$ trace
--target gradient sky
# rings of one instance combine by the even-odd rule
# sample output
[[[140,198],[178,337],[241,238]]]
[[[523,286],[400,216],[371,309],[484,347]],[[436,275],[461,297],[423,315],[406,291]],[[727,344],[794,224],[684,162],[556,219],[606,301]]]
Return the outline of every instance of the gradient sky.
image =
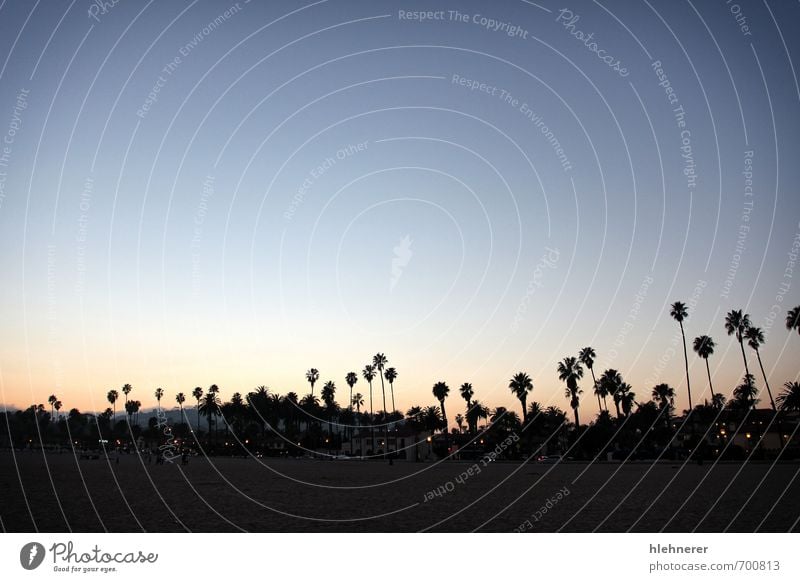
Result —
[[[105,391],[129,382],[147,407],[157,386],[164,386],[170,404],[176,392],[218,383],[225,398],[264,383],[279,393],[308,391],[303,372],[313,365],[344,394],[344,376],[382,350],[398,370],[397,408],[434,403],[430,387],[440,379],[451,385],[450,417],[463,406],[456,387],[469,380],[482,403],[518,407],[506,387],[511,374],[525,369],[534,379],[533,400],[568,408],[555,363],[586,345],[596,347],[598,369],[617,367],[643,400],[658,381],[677,388],[679,408],[687,404],[678,326],[668,316],[670,301],[690,301],[687,340],[706,332],[719,343],[711,364],[716,389],[728,395],[744,372],[738,345],[724,334],[724,312],[743,307],[768,336],[762,355],[773,389],[798,377],[799,338],[784,329],[785,310],[800,303],[800,270],[785,271],[800,230],[800,91],[794,66],[800,59],[800,5],[786,2],[497,2],[395,2],[335,0],[314,2],[120,2],[103,13],[89,2],[11,2],[0,4],[0,129],[7,148],[0,181],[0,402],[23,407],[57,393],[67,408],[103,409]],[[690,373],[696,401],[709,396],[703,363],[690,353]],[[582,381],[584,420],[598,409],[588,380]],[[439,11],[440,19],[419,22],[400,15],[415,10]],[[674,94],[672,105],[653,64],[658,60]],[[621,63],[625,76],[601,60],[593,47]],[[746,189],[745,169],[752,169],[752,194]]]

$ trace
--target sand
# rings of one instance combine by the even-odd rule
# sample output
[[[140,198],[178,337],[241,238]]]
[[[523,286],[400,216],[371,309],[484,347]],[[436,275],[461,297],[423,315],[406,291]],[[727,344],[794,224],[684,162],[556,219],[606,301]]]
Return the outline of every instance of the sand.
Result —
[[[579,463],[544,464],[495,462],[484,466],[470,462],[419,463],[370,461],[291,459],[192,458],[188,466],[148,464],[134,455],[123,455],[118,465],[112,461],[77,459],[71,454],[12,453],[0,451],[0,518],[3,531],[18,532],[237,531],[284,532],[443,531],[624,532],[689,531],[776,532],[797,531],[800,512],[800,463],[647,464]]]

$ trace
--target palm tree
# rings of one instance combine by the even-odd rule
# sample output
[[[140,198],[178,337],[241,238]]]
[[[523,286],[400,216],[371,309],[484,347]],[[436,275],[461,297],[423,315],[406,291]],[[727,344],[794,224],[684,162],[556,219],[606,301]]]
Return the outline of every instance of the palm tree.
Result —
[[[689,406],[689,410],[691,411],[693,407],[692,403],[689,374],[688,369],[688,359],[683,322],[688,316],[688,311],[686,305],[681,302],[675,302],[671,305],[670,316],[679,323],[682,335],[685,364],[685,368]]]
[[[175,398],[177,403],[178,403],[180,410],[181,419],[182,423],[184,421],[184,417],[183,404],[185,403],[186,399],[185,394],[182,392],[178,392],[180,393],[177,393]]]
[[[567,386],[565,394],[567,398],[570,398],[570,404],[574,412],[576,429],[580,427],[578,410],[579,404],[579,394],[583,392],[578,387],[577,381],[583,377],[583,370],[577,358],[570,356],[565,358],[557,364],[558,379],[566,382]]]
[[[336,388],[334,382],[328,380],[323,387],[321,395],[322,400],[325,404],[328,418],[329,432],[329,438],[332,444],[333,439],[332,430],[332,418],[335,407],[335,394]]]
[[[743,344],[743,338],[747,330],[750,326],[750,322],[749,315],[739,310],[732,310],[726,315],[725,322],[725,328],[729,336],[735,334],[736,339],[740,344],[741,351],[745,367],[745,381],[750,382],[752,378],[749,369]]]
[[[756,397],[758,392],[754,385],[754,379],[751,374],[746,374],[741,384],[736,387],[733,392],[735,399],[741,406],[742,409],[751,408],[755,409],[756,404],[758,400]]]
[[[59,418],[59,412],[62,407],[62,401],[58,400],[56,400],[53,404],[53,408],[55,409],[56,417],[56,422],[58,422]]]
[[[364,405],[364,401],[363,396],[361,393],[356,393],[352,398],[351,400],[352,406],[355,406],[358,413],[360,413],[360,407]]]
[[[221,404],[216,392],[209,389],[198,408],[199,413],[201,413],[207,418],[209,435],[210,439],[212,427],[212,420],[216,425],[216,417],[220,416],[221,412],[220,407]]]
[[[118,398],[119,394],[117,390],[111,389],[107,394],[107,398],[108,402],[112,405],[112,410],[113,420],[115,424],[115,404]]]
[[[784,390],[777,396],[777,403],[779,404],[782,411],[800,411],[800,382],[795,381],[793,382],[786,382],[784,385]]]
[[[51,418],[55,416],[54,413],[54,404],[58,399],[56,395],[52,394],[48,397],[48,402],[51,406]]]
[[[352,406],[354,405],[353,398],[353,388],[355,384],[356,384],[358,380],[358,375],[354,372],[349,372],[346,376],[346,382],[348,385],[350,390],[349,407],[352,411]]]
[[[589,369],[592,375],[594,391],[598,399],[598,405],[600,410],[602,410],[601,399],[601,395],[605,403],[605,395],[602,390],[598,389],[598,384],[593,370],[593,366],[596,356],[594,348],[588,346],[580,349],[578,356],[579,361]]]
[[[489,415],[489,408],[481,404],[478,400],[474,400],[466,413],[467,426],[474,427],[473,429],[476,433],[478,423],[481,418],[487,419]]]
[[[126,384],[122,387],[122,391],[125,397],[125,401],[127,402],[128,400],[128,396],[132,390],[133,388],[130,384]]]
[[[768,393],[773,411],[777,413],[777,408],[774,400],[771,391],[763,366],[759,349],[765,342],[763,331],[757,327],[749,327],[745,332],[745,336],[748,340],[748,345],[756,352],[758,361],[765,383]]]
[[[463,383],[460,388],[460,394],[466,403],[467,419],[469,416],[469,411],[471,407],[471,401],[474,391],[471,383]],[[467,423],[468,431],[472,432],[472,428],[468,420]]]
[[[655,386],[652,390],[652,398],[658,403],[659,407],[664,415],[665,422],[668,428],[670,425],[670,411],[674,406],[675,390],[667,384],[663,383]]]
[[[306,379],[310,384],[311,388],[311,395],[313,395],[314,389],[315,384],[319,378],[319,372],[316,368],[312,368],[307,371],[305,375]]]
[[[373,416],[374,412],[373,407],[373,395],[372,382],[375,376],[375,369],[373,365],[367,364],[362,371],[362,375],[369,385],[370,393],[369,392],[370,414],[370,427],[372,450],[374,453],[375,449],[375,442],[373,420]]]
[[[439,381],[432,387],[432,392],[435,398],[439,401],[441,410],[445,433],[447,433],[448,421],[446,414],[445,404],[445,400],[449,393],[450,389],[445,382]]]
[[[636,404],[635,395],[630,384],[624,381],[619,387],[616,393],[616,397],[618,398],[624,416],[628,417],[632,410],[633,405]]]
[[[197,427],[198,432],[200,428],[200,401],[203,396],[203,389],[199,386],[194,388],[192,392],[192,396],[196,399]]]
[[[796,329],[800,335],[800,306],[796,306],[787,312],[786,323],[786,327],[790,332]]]
[[[711,337],[706,335],[701,335],[694,339],[693,349],[698,355],[700,357],[704,359],[706,364],[710,390],[712,398],[712,404],[715,400],[715,395],[711,378],[708,358],[714,353],[715,343]]]
[[[455,417],[455,421],[458,427],[459,433],[463,433],[464,417],[461,413],[458,413]]]
[[[523,414],[523,422],[527,425],[527,409],[526,402],[528,393],[532,391],[534,387],[531,379],[526,372],[519,372],[510,379],[508,387],[519,400],[522,406]]]
[[[164,391],[161,387],[157,388],[154,394],[154,395],[157,400],[159,410],[161,406],[160,402],[164,395]]]
[[[375,369],[380,376],[383,396],[383,409],[385,413],[387,410],[385,395],[385,389],[383,373],[385,366],[388,362],[386,356],[382,353],[377,353],[373,358],[373,365]]]
[[[393,383],[396,379],[398,375],[397,371],[394,367],[390,367],[385,370],[384,375],[386,379],[390,386],[391,399],[392,403],[392,411],[396,410],[394,397],[393,390]]]
[[[614,369],[606,369],[601,375],[600,379],[598,381],[605,393],[611,396],[615,406],[618,420],[621,416],[619,405],[620,400],[617,394],[620,387],[623,383],[622,377],[618,371]]]

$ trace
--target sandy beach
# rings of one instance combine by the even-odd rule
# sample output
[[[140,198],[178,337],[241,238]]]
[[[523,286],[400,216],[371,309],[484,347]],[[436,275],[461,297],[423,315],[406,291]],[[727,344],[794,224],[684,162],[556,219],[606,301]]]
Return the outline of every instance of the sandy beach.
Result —
[[[76,459],[71,453],[0,452],[0,516],[5,532],[35,531],[115,532],[136,531],[387,532],[445,531],[622,532],[626,531],[777,532],[796,531],[800,510],[800,464],[746,463],[695,464],[667,463],[568,463],[556,465],[494,462],[484,467],[470,462],[423,463],[297,459],[193,458],[187,466],[150,464],[134,455],[122,455],[119,461]]]

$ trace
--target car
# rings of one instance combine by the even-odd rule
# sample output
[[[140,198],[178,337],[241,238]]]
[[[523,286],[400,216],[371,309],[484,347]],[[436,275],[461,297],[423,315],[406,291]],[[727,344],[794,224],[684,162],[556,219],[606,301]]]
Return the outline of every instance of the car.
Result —
[[[541,455],[535,460],[539,463],[548,464],[553,464],[558,463],[562,461],[562,457],[555,455]]]

